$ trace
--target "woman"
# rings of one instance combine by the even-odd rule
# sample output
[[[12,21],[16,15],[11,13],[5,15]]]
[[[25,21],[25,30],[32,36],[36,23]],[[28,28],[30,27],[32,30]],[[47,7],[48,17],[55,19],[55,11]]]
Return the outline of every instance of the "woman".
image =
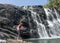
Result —
[[[19,25],[17,27],[18,37],[20,40],[20,31],[23,23],[22,22],[25,18],[25,16],[22,20],[21,18]]]

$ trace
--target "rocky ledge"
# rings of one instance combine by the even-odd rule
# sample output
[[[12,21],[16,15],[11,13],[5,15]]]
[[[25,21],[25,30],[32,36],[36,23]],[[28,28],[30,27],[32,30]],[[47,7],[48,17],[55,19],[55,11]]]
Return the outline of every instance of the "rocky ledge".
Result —
[[[13,39],[16,38],[18,36],[17,30],[16,30],[16,26],[19,24],[19,22],[23,18],[23,15],[25,17],[25,20],[24,21],[29,24],[29,27],[27,28],[27,30],[21,30],[21,32],[20,33],[22,33],[20,34],[20,37],[22,37],[22,38],[38,38],[39,37],[39,35],[38,36],[37,29],[36,28],[37,28],[37,24],[33,20],[32,16],[31,16],[31,11],[28,11],[32,9],[29,9],[29,7],[33,7],[33,8],[36,8],[33,11],[37,12],[38,14],[41,13],[42,14],[41,12],[44,12],[43,7],[38,5],[38,6],[27,6],[28,9],[25,8],[25,6],[21,6],[21,7],[15,6],[15,5],[9,5],[9,4],[0,4],[0,39],[7,39],[8,38],[8,39],[10,38],[11,39],[11,38]],[[41,20],[43,18],[46,19],[45,15],[42,16],[42,15],[40,15],[41,16]],[[39,12],[39,9],[40,9],[40,12]],[[38,8],[40,8],[38,9]],[[28,10],[29,9],[29,10]],[[39,20],[38,20],[39,21]],[[43,22],[44,23],[44,22]],[[31,31],[32,30],[32,31]]]

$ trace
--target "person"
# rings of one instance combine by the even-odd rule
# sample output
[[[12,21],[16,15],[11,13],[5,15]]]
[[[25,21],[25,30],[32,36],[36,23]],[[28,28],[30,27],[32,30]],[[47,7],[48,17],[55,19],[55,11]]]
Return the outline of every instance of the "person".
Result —
[[[22,22],[25,18],[24,16],[24,18],[20,20],[20,22],[17,27],[18,38],[16,39],[20,39],[21,38],[20,35],[20,31],[23,23]]]

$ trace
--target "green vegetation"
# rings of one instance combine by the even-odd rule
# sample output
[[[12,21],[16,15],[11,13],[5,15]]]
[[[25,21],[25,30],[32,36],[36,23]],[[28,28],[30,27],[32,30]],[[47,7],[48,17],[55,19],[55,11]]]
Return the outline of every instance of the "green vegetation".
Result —
[[[48,0],[48,4],[44,5],[45,8],[50,8],[55,7],[60,13],[60,0]]]

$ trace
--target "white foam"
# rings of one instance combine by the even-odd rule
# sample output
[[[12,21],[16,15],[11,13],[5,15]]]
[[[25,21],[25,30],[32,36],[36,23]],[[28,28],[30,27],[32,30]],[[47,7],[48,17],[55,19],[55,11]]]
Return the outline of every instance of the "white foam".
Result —
[[[6,42],[6,40],[4,40],[0,39],[0,42]]]

